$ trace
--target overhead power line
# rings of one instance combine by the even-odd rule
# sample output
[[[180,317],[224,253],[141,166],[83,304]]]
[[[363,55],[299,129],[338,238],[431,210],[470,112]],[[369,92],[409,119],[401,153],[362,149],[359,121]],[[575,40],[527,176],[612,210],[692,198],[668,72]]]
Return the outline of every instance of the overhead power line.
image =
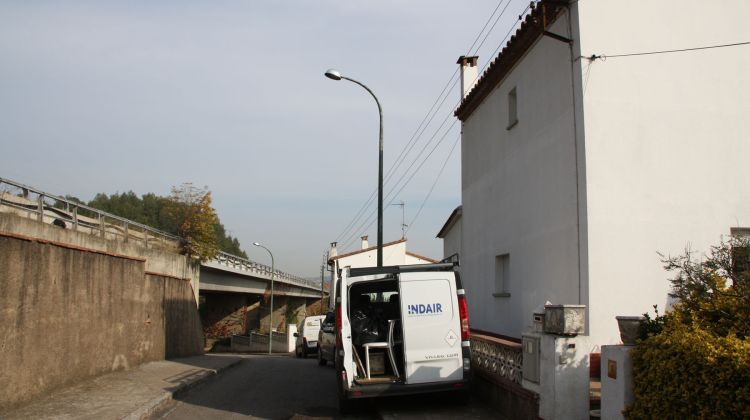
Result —
[[[484,31],[487,27],[490,21],[491,21],[495,14],[502,4],[504,0],[501,0],[495,8],[475,38],[472,44],[467,51],[466,56],[471,55],[471,52],[474,47]],[[491,32],[497,22],[497,19],[488,32]],[[481,44],[477,49],[481,48]],[[506,6],[507,9],[507,3]],[[486,35],[485,38],[486,40]]]
[[[745,42],[740,42],[736,43],[705,46],[688,48],[667,50],[631,53],[610,55],[603,54],[597,55],[595,54],[584,58],[591,60],[602,59],[604,60],[612,58],[630,57],[650,55],[665,54],[694,51],[712,49],[731,47],[739,46],[750,45],[750,40]]]
[[[389,168],[385,181],[386,186],[394,178],[408,156],[422,137],[444,105],[450,92],[449,88],[455,87],[459,80],[456,76],[459,70],[456,69],[422,120],[407,144],[402,149],[394,164]],[[447,113],[441,123],[397,180],[391,187],[386,197],[390,205],[412,180],[455,125],[457,121],[453,122],[430,151],[421,161],[415,169],[413,169],[430,145],[436,139],[448,120],[453,115],[453,111],[460,103],[460,99],[451,110]],[[342,243],[341,250],[345,248],[373,225],[375,212],[373,209],[366,218],[366,209],[371,205],[377,192],[376,187],[368,199],[351,220],[337,238],[337,242]],[[505,43],[512,32],[528,11],[532,3],[528,3],[519,16],[518,20],[510,29],[490,57],[494,57]],[[501,0],[493,11],[482,29],[477,35],[468,51],[470,53],[505,0]],[[510,4],[509,0],[497,17],[477,48],[476,54],[486,40]],[[416,220],[429,197],[436,184],[437,179],[428,193],[412,223]],[[492,61],[488,61],[478,73],[481,74]]]
[[[419,216],[426,203],[429,199],[438,181],[454,152],[457,145],[461,139],[461,135],[459,134],[451,149],[448,154],[431,187],[421,204],[417,212],[413,218],[408,225],[405,225],[406,229],[403,234],[403,237],[414,224]]]
[[[523,17],[529,10],[535,2],[533,1],[528,3],[522,12],[518,16],[518,20],[511,26],[498,46],[490,56],[494,58],[500,49],[506,42],[511,34],[515,29],[519,22],[522,22]],[[454,144],[448,157],[437,175],[432,187],[428,192],[418,212],[409,224],[409,228],[415,223],[423,208],[430,196],[444,168],[453,152],[458,141],[458,139]],[[505,12],[510,2],[508,2],[493,24],[491,31]],[[482,74],[492,61],[493,60],[488,60],[482,68],[477,74],[477,77]],[[478,50],[483,44],[489,34],[489,31],[477,49]],[[454,119],[454,122],[448,130],[449,132],[455,124],[456,122]],[[461,101],[460,99],[456,104],[454,108],[460,105]],[[446,121],[452,115],[452,111],[446,118]],[[407,184],[411,180],[411,176],[407,182]],[[400,193],[403,187],[397,192]],[[444,138],[448,132],[446,132],[443,137]],[[444,119],[443,124],[446,123]],[[442,142],[442,137],[440,141]]]
[[[386,173],[384,182],[388,183],[405,159],[406,155],[413,149],[414,145],[422,135],[444,103],[447,98],[447,92],[457,84],[458,80],[457,76],[458,72],[457,67],[428,111],[407,143],[402,149],[395,161],[390,167]],[[369,197],[355,215],[336,238],[337,242],[348,235],[349,230],[354,227],[364,214],[367,207],[371,205],[377,193],[377,188],[375,188]],[[484,25],[475,38],[468,50],[467,54],[468,56],[480,38],[497,11],[505,0],[500,0],[498,4],[488,18]],[[485,36],[477,50],[482,46],[502,15],[510,4],[510,0],[508,0],[505,7],[495,21],[490,29]]]
[[[406,158],[406,157],[432,121],[438,110],[443,106],[450,88],[454,87],[459,79],[453,80],[459,71],[456,69],[428,111],[411,137],[387,172],[384,180],[384,184],[388,183]],[[377,186],[354,217],[344,229],[337,237],[337,242],[343,238],[350,236],[346,233],[360,220],[368,206],[373,202],[377,193]],[[439,103],[437,109],[434,107]],[[358,234],[356,231],[352,234]]]
[[[457,120],[454,120],[452,124],[446,129],[445,133],[441,136],[439,140],[411,174],[407,180],[401,186],[398,191],[392,190],[384,200],[386,201],[385,206],[391,205],[416,174],[422,167],[444,140],[456,124]],[[374,210],[367,219],[363,223],[356,232],[361,232],[371,227],[376,221],[374,217],[375,213]],[[356,240],[356,236],[354,236],[349,240],[341,247],[344,249]]]
[[[510,0],[508,0],[508,1],[503,9],[499,15],[498,15],[489,31],[486,34],[482,41],[477,48],[475,54],[479,51],[479,49],[483,46],[490,34],[504,14],[510,4]],[[502,4],[502,0],[499,5],[498,3],[498,9],[501,4]],[[485,26],[487,25],[486,23]]]

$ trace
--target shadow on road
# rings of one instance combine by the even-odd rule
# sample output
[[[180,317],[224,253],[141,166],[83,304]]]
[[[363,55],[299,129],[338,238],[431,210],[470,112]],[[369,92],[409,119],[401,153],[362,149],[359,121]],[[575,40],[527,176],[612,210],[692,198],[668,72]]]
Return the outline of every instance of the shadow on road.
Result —
[[[164,418],[171,419],[235,419],[248,416],[266,419],[292,419],[296,420],[347,419],[497,419],[498,415],[474,398],[467,404],[460,404],[452,393],[423,394],[410,396],[367,399],[361,400],[358,413],[353,416],[340,417],[338,406],[335,371],[331,365],[319,366],[315,357],[299,358],[283,355],[246,355],[240,365],[176,398],[180,403]]]
[[[339,414],[334,369],[330,366],[319,366],[315,358],[300,358],[284,355],[246,355],[240,364],[217,377],[194,388],[184,395],[174,398],[180,402],[165,418],[170,419],[192,418],[199,419],[233,419],[244,416],[249,416],[267,419],[335,419],[342,418]],[[374,419],[378,418],[376,410],[365,405],[361,414],[351,418]]]

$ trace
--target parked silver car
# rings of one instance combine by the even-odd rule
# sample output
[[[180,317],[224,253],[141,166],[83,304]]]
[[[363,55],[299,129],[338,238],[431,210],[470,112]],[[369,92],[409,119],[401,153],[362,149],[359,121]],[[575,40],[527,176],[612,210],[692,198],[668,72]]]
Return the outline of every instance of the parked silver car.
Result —
[[[336,342],[335,333],[335,312],[331,311],[326,314],[319,332],[317,341],[318,349],[318,362],[321,366],[326,364],[329,361],[334,362],[335,358],[335,346]]]

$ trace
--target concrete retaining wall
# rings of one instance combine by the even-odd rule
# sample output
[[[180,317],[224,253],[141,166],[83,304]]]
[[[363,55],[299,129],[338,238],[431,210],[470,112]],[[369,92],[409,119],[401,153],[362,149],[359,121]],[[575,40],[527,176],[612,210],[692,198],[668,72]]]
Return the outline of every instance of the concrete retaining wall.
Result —
[[[8,210],[0,206],[0,232],[15,234],[84,249],[100,251],[108,254],[125,255],[145,261],[145,271],[182,279],[189,279],[193,290],[195,304],[197,308],[200,271],[199,267],[191,265],[186,257],[175,252],[166,251],[161,247],[145,247],[141,242],[135,241],[125,242],[121,240],[103,238],[83,232],[76,232],[70,229],[63,229],[53,225],[39,222],[30,216],[24,217],[4,212]]]
[[[126,250],[118,244],[108,244],[101,238],[81,238],[81,234],[10,215],[0,213],[0,384],[0,411],[19,405],[58,387],[115,370],[127,369],[142,363],[172,357],[198,354],[202,352],[202,334],[190,278],[173,275],[182,270],[176,254],[158,255],[155,250],[142,250],[149,258],[109,251]],[[156,273],[157,268],[167,272]]]

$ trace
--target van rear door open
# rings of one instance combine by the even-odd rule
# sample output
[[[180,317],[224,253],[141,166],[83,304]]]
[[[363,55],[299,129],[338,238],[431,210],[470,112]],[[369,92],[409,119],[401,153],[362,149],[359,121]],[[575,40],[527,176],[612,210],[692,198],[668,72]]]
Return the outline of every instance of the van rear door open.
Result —
[[[401,313],[403,322],[403,334],[406,383],[411,384],[458,380],[463,379],[462,363],[461,330],[454,272],[414,272],[400,274]]]

